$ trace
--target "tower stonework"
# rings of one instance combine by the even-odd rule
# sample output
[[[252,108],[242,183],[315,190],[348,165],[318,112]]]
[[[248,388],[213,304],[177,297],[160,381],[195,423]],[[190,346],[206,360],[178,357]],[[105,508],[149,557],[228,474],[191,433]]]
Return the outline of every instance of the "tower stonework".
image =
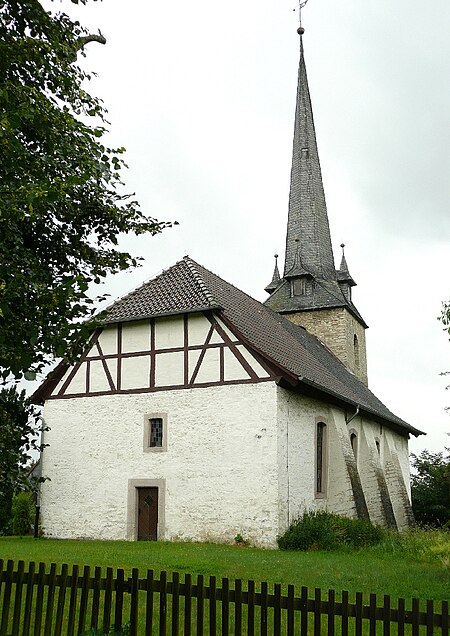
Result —
[[[285,315],[285,317],[295,324],[303,327],[324,343],[357,377],[367,385],[368,385],[365,328],[350,313],[345,307],[338,308],[299,312]]]
[[[302,37],[300,35],[300,57],[295,118],[285,261],[283,277],[277,281],[273,280],[266,290],[270,295],[265,304],[294,323],[303,327],[322,341],[341,361],[351,371],[364,383],[368,383],[365,331],[367,325],[352,302],[352,289],[356,284],[349,272],[344,252],[339,270],[335,266],[327,210],[318,151],[304,56]]]

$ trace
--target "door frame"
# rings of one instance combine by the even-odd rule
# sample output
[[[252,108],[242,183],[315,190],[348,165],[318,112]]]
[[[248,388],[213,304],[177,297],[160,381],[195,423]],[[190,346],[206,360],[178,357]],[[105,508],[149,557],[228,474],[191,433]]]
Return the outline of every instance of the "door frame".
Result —
[[[138,536],[138,499],[139,497],[138,488],[149,488],[154,487],[158,488],[158,514],[157,537],[158,542],[165,539],[165,505],[166,483],[166,479],[128,479],[127,523],[126,535],[128,540],[137,540]]]

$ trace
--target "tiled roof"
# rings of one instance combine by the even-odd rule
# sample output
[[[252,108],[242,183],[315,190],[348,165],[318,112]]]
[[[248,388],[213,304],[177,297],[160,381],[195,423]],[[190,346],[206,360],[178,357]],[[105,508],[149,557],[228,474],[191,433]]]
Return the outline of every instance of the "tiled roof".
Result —
[[[102,322],[107,323],[127,321],[154,316],[205,310],[220,307],[192,265],[190,259],[185,258],[152,280],[139,287],[117,301],[104,311],[101,316]]]
[[[421,433],[389,411],[386,406],[317,339],[301,327],[297,326],[186,256],[172,267],[153,280],[140,287],[111,306],[102,319],[106,323],[147,318],[153,316],[211,309],[219,309],[221,314],[243,337],[256,351],[302,382],[346,402],[399,427],[405,431],[416,435]]]

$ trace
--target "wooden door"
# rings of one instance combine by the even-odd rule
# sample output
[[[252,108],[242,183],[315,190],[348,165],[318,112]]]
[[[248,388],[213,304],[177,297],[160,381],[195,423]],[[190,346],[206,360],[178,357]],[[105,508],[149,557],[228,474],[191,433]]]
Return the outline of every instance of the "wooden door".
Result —
[[[147,487],[145,488],[138,488],[138,540],[157,540],[158,512],[158,487]]]

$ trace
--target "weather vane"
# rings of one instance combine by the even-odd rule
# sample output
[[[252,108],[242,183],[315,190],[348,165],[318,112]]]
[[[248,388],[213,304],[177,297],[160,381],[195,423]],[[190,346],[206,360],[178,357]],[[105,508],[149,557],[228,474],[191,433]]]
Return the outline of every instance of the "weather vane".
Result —
[[[300,29],[302,27],[301,16],[301,12],[305,5],[307,4],[308,0],[299,0],[299,2],[298,6],[293,9],[294,13],[297,9],[299,13],[299,25]]]

